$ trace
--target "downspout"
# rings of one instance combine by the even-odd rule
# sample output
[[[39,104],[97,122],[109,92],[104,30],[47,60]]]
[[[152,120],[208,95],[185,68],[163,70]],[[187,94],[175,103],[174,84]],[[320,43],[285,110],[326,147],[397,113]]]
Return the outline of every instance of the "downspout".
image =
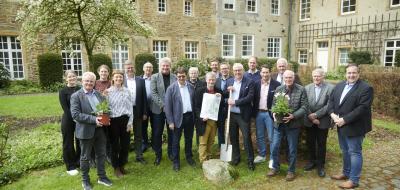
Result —
[[[290,0],[289,3],[289,10],[288,31],[288,43],[287,60],[290,61],[291,59],[291,45],[292,29],[292,14],[293,0]]]

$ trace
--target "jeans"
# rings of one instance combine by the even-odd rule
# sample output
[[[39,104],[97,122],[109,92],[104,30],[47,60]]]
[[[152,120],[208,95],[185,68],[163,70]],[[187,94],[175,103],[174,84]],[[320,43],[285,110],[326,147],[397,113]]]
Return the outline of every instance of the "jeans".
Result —
[[[265,133],[265,129],[267,129],[268,137],[270,148],[270,153],[272,149],[273,130],[274,126],[273,120],[270,115],[269,112],[258,112],[256,119],[256,135],[257,143],[259,154],[260,156],[264,157],[266,156],[266,152]],[[272,159],[272,155],[270,155],[270,159]]]
[[[153,135],[152,139],[154,140],[154,143],[152,143],[153,149],[155,151],[156,157],[161,158],[162,154],[162,135],[164,130],[164,126],[166,126],[167,130],[168,138],[167,136],[168,145],[167,149],[168,151],[168,155],[172,155],[172,145],[173,135],[171,130],[166,125],[166,120],[165,113],[163,112],[159,114],[153,114],[153,118],[154,126],[152,134]]]
[[[365,136],[356,136],[352,137],[346,136],[339,128],[338,133],[339,144],[342,152],[343,162],[343,174],[348,177],[353,183],[358,184],[359,182],[360,177],[362,168],[363,161],[362,152],[362,145],[364,137]]]
[[[192,159],[193,155],[192,150],[192,145],[194,129],[194,125],[193,116],[192,112],[187,113],[183,114],[183,117],[181,126],[175,126],[174,130],[173,131],[173,138],[172,149],[173,163],[179,165],[180,163],[180,141],[182,133],[182,131],[184,132],[185,152],[186,159]]]
[[[273,143],[272,148],[273,167],[276,171],[280,169],[279,157],[281,137],[282,138],[285,134],[287,139],[289,151],[289,163],[288,172],[292,172],[293,173],[295,172],[295,168],[297,153],[298,138],[300,130],[300,128],[290,128],[284,124],[280,124],[278,127],[274,127]]]

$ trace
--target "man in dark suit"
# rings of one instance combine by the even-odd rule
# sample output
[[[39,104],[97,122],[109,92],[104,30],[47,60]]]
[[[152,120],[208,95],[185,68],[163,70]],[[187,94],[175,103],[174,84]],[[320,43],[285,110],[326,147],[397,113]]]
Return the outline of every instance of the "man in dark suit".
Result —
[[[105,100],[100,94],[100,93],[94,90],[94,86],[96,78],[95,74],[91,72],[85,72],[82,76],[82,89],[74,93],[71,97],[71,114],[76,123],[76,129],[75,136],[79,139],[81,148],[80,165],[82,172],[82,187],[86,190],[91,190],[92,188],[90,182],[89,172],[90,168],[89,160],[91,159],[91,153],[93,146],[96,153],[96,159],[98,179],[98,183],[106,186],[110,186],[113,184],[106,175],[105,167],[106,147],[106,137],[101,118],[91,114],[96,111],[96,105]]]
[[[177,68],[177,76],[178,80],[170,85],[167,90],[165,94],[165,114],[169,129],[173,132],[172,154],[173,156],[173,171],[180,171],[180,139],[183,131],[184,132],[185,150],[185,154],[186,160],[190,166],[195,166],[195,163],[193,159],[192,147],[192,143],[194,128],[194,90],[193,86],[186,82],[186,71],[182,68]]]
[[[152,119],[153,119],[152,113],[150,110],[152,102],[151,83],[151,77],[153,73],[153,67],[152,63],[148,62],[146,62],[143,66],[143,70],[144,74],[141,76],[145,81],[147,100],[147,119],[143,120],[142,127],[142,136],[143,140],[142,151],[145,152],[149,147],[152,140],[151,137],[149,141],[148,132],[148,126],[150,121],[151,130],[152,128],[153,130],[153,123]]]
[[[316,167],[317,167],[317,172],[320,177],[324,177],[325,175],[324,165],[325,165],[326,146],[328,131],[331,126],[331,121],[330,117],[328,113],[328,106],[329,98],[331,94],[334,87],[333,85],[328,83],[324,82],[325,73],[323,69],[317,67],[312,73],[313,83],[307,85],[305,88],[307,94],[308,102],[308,109],[307,113],[304,118],[304,124],[306,127],[306,141],[310,159],[303,170],[309,171]]]
[[[219,115],[218,116],[217,126],[218,138],[218,142],[220,148],[220,145],[225,143],[225,122],[227,115],[228,107],[227,103],[223,100],[221,100],[222,104],[221,105],[221,111]],[[220,77],[216,79],[215,86],[217,88],[221,89],[221,91],[225,91],[227,87],[226,85],[226,81],[234,77],[230,76],[229,75],[230,71],[230,67],[229,63],[222,63],[220,66]]]
[[[373,88],[363,81],[359,79],[359,69],[357,65],[348,65],[346,69],[346,80],[336,85],[329,100],[328,111],[338,130],[338,137],[343,159],[343,169],[341,174],[331,176],[332,179],[339,180],[348,180],[338,186],[347,189],[353,188],[358,186],[362,168],[363,161],[362,152],[362,145],[365,134],[371,131],[371,125],[372,121],[371,116],[371,107],[373,99]]]
[[[133,133],[134,131],[134,144],[136,156],[136,161],[144,164],[146,163],[143,157],[142,142],[142,122],[147,119],[147,99],[145,82],[143,78],[135,76],[135,68],[133,63],[131,60],[127,60],[124,65],[126,77],[126,80],[124,80],[124,86],[128,88],[132,92],[134,100],[133,110],[134,116],[133,126],[134,126]]]
[[[253,171],[255,170],[254,159],[254,155],[251,141],[250,132],[250,120],[252,112],[252,103],[254,96],[254,82],[250,79],[244,76],[244,70],[243,65],[239,63],[235,63],[233,66],[234,78],[227,80],[227,88],[224,96],[227,97],[229,96],[229,91],[232,91],[232,97],[228,99],[227,103],[231,106],[230,125],[229,129],[230,139],[232,143],[232,165],[238,165],[240,161],[239,133],[239,129],[241,130],[244,144],[248,159],[248,168]]]
[[[286,82],[283,79],[283,73],[287,70],[288,64],[287,60],[284,58],[279,58],[276,63],[276,66],[278,71],[277,73],[273,73],[271,74],[271,78],[279,82],[283,85]],[[296,73],[295,76],[294,83],[302,85],[302,84],[298,75]]]
[[[253,112],[256,117],[256,135],[258,150],[258,154],[255,159],[253,163],[260,163],[266,161],[266,151],[265,134],[266,130],[267,130],[270,147],[270,153],[272,149],[273,128],[273,124],[274,126],[272,115],[270,111],[272,104],[273,99],[275,90],[280,84],[280,83],[270,78],[270,71],[267,65],[262,65],[260,74],[262,79],[255,83],[254,104]],[[272,160],[272,155],[270,154],[270,160]]]

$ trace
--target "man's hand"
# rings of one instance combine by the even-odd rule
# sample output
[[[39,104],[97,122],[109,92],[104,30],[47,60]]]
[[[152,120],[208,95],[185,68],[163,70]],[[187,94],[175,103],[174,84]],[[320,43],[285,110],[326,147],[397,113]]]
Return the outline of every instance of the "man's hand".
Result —
[[[202,119],[204,120],[202,121],[207,121],[208,119],[208,117],[206,117]]]
[[[218,97],[221,97],[221,94],[219,93],[214,94]]]
[[[228,100],[228,105],[234,106],[235,104],[235,100],[231,98],[229,99]]]
[[[314,113],[312,113],[308,115],[308,119],[311,121],[315,120],[316,118],[317,120],[317,115]]]
[[[174,130],[175,127],[173,123],[171,123],[170,125],[169,123],[169,128],[170,130]]]
[[[147,120],[147,115],[143,115],[143,120]]]
[[[234,87],[232,86],[231,86],[227,87],[228,92],[229,91],[233,91],[231,92],[235,91]]]
[[[333,113],[331,113],[330,116],[332,120],[336,123],[339,118],[339,116]]]
[[[339,127],[341,127],[345,125],[345,122],[343,118],[339,118],[336,122],[335,120],[335,124]]]
[[[312,119],[312,123],[316,125],[320,125],[320,121],[318,119],[314,119],[313,121]]]
[[[103,126],[103,123],[101,122],[101,118],[102,117],[98,116],[96,118],[96,125],[99,126]]]
[[[289,114],[289,116],[285,117],[283,117],[283,121],[286,121],[283,123],[287,123],[290,122],[293,118],[294,120],[294,118],[293,114]]]

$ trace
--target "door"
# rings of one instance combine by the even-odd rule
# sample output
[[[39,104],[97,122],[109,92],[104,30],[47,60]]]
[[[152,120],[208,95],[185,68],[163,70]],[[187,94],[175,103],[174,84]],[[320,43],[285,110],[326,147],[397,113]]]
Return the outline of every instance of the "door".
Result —
[[[328,45],[329,47],[328,41],[323,41],[321,42],[317,42],[317,66],[318,66],[324,69],[325,73],[327,71],[328,67],[328,60],[329,50]]]

